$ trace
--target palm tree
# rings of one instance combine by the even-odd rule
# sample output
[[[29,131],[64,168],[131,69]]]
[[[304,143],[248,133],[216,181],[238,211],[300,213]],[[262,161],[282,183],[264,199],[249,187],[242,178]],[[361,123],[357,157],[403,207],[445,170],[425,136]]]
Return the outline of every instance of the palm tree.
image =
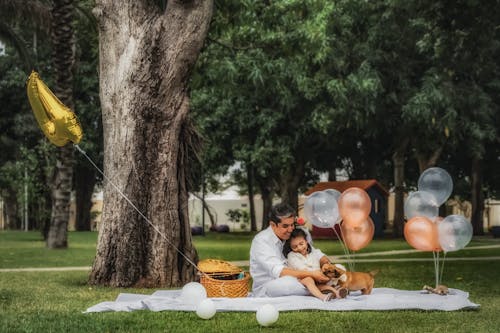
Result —
[[[51,32],[52,50],[52,60],[54,67],[55,81],[54,92],[65,105],[74,110],[73,91],[73,75],[72,71],[74,63],[74,32],[72,25],[74,10],[73,0],[53,0],[52,9],[52,28]],[[52,195],[52,212],[50,226],[47,241],[47,248],[67,248],[67,227],[69,219],[69,213],[73,172],[74,156],[74,150],[71,145],[67,145],[58,149],[55,170],[52,185],[51,183]]]

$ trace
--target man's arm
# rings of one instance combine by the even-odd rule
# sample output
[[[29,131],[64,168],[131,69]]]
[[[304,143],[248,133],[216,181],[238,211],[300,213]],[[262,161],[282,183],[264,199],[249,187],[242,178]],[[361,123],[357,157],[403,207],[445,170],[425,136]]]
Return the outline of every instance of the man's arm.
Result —
[[[255,238],[252,242],[250,253],[250,271],[259,275],[266,275],[275,279],[279,277],[281,271],[285,265],[285,259],[277,255],[280,253],[275,247],[264,239],[260,238]]]

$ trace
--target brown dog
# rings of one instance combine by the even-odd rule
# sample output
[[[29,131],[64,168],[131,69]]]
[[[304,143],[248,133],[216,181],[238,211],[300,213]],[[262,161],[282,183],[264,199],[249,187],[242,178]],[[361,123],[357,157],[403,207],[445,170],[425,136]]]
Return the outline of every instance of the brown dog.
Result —
[[[449,294],[449,290],[447,286],[445,285],[437,285],[436,288],[433,288],[427,285],[426,284],[423,288],[423,290],[440,295],[447,295]]]
[[[332,279],[334,285],[347,288],[350,291],[354,291],[361,290],[362,294],[366,295],[370,294],[374,285],[374,277],[378,272],[378,270],[365,273],[366,272],[353,272],[347,271],[343,265],[337,264],[324,264],[322,267],[322,272],[326,275]]]

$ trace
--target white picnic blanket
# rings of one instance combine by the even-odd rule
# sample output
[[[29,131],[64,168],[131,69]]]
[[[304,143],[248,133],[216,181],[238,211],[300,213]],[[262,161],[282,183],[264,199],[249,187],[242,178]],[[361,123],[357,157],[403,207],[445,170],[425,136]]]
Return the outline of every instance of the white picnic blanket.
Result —
[[[389,288],[374,288],[371,295],[361,295],[359,291],[352,293],[343,299],[336,299],[326,302],[311,296],[259,297],[224,298],[211,298],[215,304],[217,311],[255,311],[264,304],[272,304],[280,311],[303,310],[319,310],[340,311],[363,310],[391,310],[410,309],[451,311],[463,309],[475,309],[481,305],[470,302],[468,293],[457,289],[449,289],[450,294],[443,296],[432,294],[418,290],[417,291],[401,290]],[[181,290],[159,290],[150,295],[122,293],[114,301],[102,302],[87,309],[85,313],[112,311],[132,311],[139,310],[162,311],[168,310],[181,311],[196,311],[196,305],[186,304],[180,296]]]

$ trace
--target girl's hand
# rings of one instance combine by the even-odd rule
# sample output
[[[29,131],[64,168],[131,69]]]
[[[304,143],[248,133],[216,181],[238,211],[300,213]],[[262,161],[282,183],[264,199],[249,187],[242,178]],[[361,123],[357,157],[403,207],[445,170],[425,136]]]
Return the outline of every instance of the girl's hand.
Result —
[[[324,272],[318,270],[316,271],[310,272],[312,273],[311,276],[316,282],[321,283],[325,283],[329,281],[331,279],[322,273]]]

